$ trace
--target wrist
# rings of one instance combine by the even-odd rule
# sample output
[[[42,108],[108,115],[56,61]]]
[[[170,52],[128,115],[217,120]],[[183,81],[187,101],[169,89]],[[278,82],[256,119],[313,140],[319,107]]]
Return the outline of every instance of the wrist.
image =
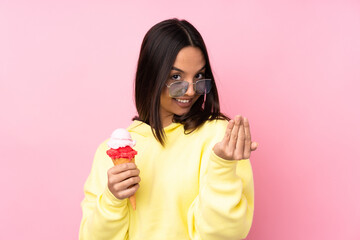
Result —
[[[120,206],[126,203],[126,199],[119,199],[110,191],[108,187],[107,186],[102,196],[102,202],[108,205],[116,206]]]

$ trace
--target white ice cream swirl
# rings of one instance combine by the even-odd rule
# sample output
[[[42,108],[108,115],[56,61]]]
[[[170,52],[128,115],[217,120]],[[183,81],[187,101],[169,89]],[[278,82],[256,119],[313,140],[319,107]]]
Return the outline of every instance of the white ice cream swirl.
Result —
[[[111,134],[111,137],[107,144],[108,144],[109,147],[113,149],[117,149],[121,147],[125,147],[128,146],[133,147],[135,146],[135,142],[136,141],[132,140],[130,133],[125,129],[121,128],[117,129]]]

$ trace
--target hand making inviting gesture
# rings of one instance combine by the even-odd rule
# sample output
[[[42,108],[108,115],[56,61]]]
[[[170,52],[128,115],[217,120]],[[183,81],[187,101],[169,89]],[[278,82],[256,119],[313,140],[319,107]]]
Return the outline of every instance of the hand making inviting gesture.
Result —
[[[223,140],[215,145],[213,149],[214,153],[221,158],[228,160],[242,160],[250,158],[251,151],[255,151],[258,147],[258,143],[251,141],[250,127],[248,119],[239,115],[237,115],[234,120],[230,120],[227,127]]]

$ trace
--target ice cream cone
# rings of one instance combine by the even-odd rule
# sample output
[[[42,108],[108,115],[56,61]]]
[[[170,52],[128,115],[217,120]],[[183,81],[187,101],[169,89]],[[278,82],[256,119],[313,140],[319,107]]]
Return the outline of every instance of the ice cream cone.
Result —
[[[126,158],[115,158],[117,159],[112,159],[112,160],[114,164],[115,165],[119,165],[125,163],[132,163],[130,162],[134,163],[135,161],[135,160],[133,157],[132,159]],[[135,194],[131,196],[130,195],[129,200],[131,204],[133,209],[136,210],[136,201]]]
[[[117,165],[125,163],[133,163],[135,162],[135,158],[134,158],[137,153],[138,152],[131,148],[135,146],[135,141],[133,141],[129,132],[125,129],[119,128],[114,131],[111,136],[110,140],[108,141],[108,145],[110,149],[106,151],[107,155],[111,158],[115,166],[116,165]],[[133,209],[135,210],[136,209],[136,205],[135,194],[131,196],[130,195],[129,199]]]

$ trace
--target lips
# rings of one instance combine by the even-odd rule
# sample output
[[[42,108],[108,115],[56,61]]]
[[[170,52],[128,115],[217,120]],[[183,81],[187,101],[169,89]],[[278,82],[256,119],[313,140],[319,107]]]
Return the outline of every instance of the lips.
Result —
[[[173,99],[176,103],[179,106],[185,108],[190,107],[192,103],[192,99],[185,99],[173,98]]]

